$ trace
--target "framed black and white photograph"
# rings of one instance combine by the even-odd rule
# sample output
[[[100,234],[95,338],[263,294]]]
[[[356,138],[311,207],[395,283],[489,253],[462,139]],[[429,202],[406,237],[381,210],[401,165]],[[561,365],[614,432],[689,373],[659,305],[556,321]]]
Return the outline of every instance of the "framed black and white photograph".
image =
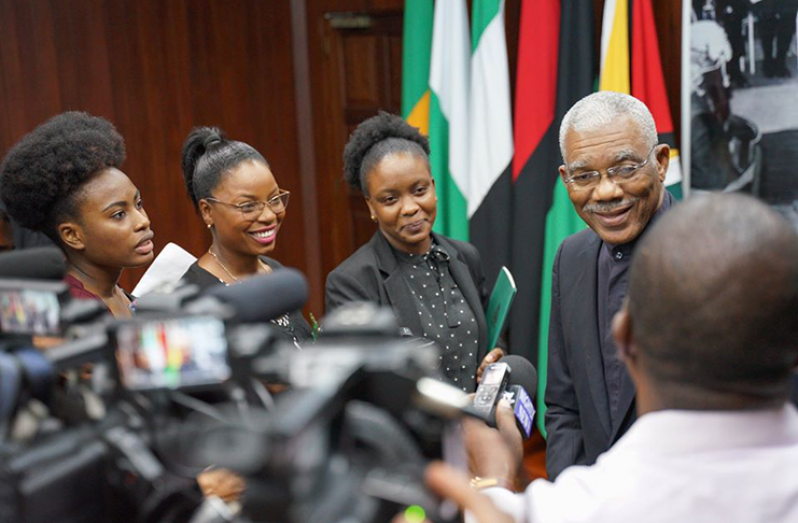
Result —
[[[690,150],[685,159],[686,189],[689,194],[699,194],[703,191],[745,192],[757,196],[780,210],[798,226],[798,52],[796,48],[796,29],[798,25],[798,0],[684,0],[685,37],[683,63],[683,134]]]

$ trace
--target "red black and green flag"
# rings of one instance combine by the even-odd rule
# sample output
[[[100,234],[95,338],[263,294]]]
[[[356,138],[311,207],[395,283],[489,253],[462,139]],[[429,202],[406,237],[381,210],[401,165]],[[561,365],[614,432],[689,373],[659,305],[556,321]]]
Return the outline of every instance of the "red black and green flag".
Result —
[[[583,228],[584,224],[575,212],[563,185],[559,181],[558,168],[562,161],[559,149],[558,132],[563,116],[573,104],[594,90],[596,73],[593,0],[526,0],[522,5],[514,120],[515,157],[513,162],[511,268],[519,291],[513,306],[510,322],[510,344],[513,352],[538,361],[539,383],[538,387],[539,425],[543,431],[543,401],[547,360],[546,341],[549,313],[552,263],[557,249],[564,238]]]

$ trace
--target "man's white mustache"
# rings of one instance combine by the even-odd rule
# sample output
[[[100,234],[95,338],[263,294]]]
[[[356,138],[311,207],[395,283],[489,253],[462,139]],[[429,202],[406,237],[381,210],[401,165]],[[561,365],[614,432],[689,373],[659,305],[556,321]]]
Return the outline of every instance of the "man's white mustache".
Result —
[[[617,210],[621,208],[627,207],[635,203],[639,200],[639,197],[628,197],[621,200],[616,200],[608,202],[602,202],[588,203],[583,207],[583,211],[594,213],[609,213]]]

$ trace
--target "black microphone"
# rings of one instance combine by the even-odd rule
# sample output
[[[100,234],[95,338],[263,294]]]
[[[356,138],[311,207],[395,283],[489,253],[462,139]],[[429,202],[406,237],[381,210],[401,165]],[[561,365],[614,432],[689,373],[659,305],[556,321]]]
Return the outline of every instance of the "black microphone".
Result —
[[[500,358],[499,362],[507,364],[510,368],[509,380],[506,388],[501,397],[508,400],[514,411],[517,425],[525,438],[530,438],[532,431],[535,411],[534,402],[538,379],[536,370],[528,359],[516,355],[510,355]],[[492,425],[496,426],[494,418]]]
[[[7,279],[52,280],[61,281],[66,273],[66,260],[60,249],[51,247],[39,247],[14,251],[0,255],[0,278]]]
[[[308,285],[302,273],[294,269],[286,268],[281,268],[270,273],[249,278],[238,284],[229,286],[214,286],[203,295],[213,297],[233,307],[236,320],[246,323],[256,323],[269,321],[296,310],[304,306],[308,295]]]

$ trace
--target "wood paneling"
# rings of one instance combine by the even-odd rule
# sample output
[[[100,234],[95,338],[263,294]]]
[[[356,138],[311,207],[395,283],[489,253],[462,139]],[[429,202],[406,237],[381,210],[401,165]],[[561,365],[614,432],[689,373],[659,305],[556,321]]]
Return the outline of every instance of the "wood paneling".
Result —
[[[368,240],[375,230],[361,195],[351,190],[342,178],[342,151],[350,133],[363,120],[376,114],[379,109],[398,113],[400,109],[401,85],[401,37],[403,0],[315,0],[307,4],[307,26],[314,139],[316,146],[317,183],[319,192],[318,209],[320,220],[321,266],[323,277]]]
[[[193,125],[219,125],[233,138],[251,143],[267,158],[280,185],[292,192],[292,202],[274,254],[283,263],[306,271],[305,216],[305,195],[299,173],[299,154],[289,1],[145,0],[122,2],[114,0],[6,0],[0,3],[0,29],[4,38],[0,50],[0,151],[5,152],[17,139],[48,118],[65,110],[78,109],[109,118],[126,138],[128,157],[123,169],[141,189],[159,247],[172,240],[198,256],[208,247],[210,239],[186,196],[180,169],[181,144]],[[320,314],[320,278],[316,277],[310,309]],[[143,270],[125,271],[122,283],[130,289]]]

